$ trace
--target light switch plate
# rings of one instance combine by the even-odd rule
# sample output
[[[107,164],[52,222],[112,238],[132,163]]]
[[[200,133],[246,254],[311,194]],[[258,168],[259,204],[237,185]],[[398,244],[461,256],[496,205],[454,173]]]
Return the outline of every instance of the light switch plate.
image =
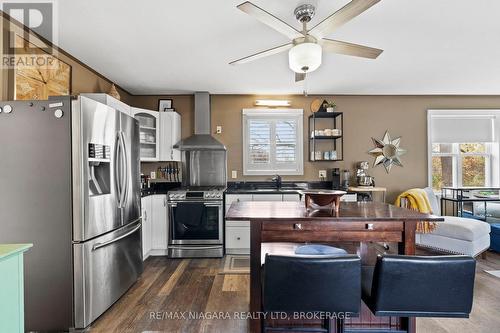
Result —
[[[216,134],[221,134],[222,132],[222,126],[218,125],[217,127],[216,125]]]
[[[326,179],[326,170],[319,170],[319,178]]]
[[[237,177],[237,171],[236,170],[232,170],[232,179],[236,179]]]

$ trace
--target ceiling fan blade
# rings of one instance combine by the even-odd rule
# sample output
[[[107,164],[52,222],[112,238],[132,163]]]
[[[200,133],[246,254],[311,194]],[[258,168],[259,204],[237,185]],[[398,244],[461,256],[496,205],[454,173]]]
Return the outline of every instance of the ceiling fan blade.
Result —
[[[297,82],[305,80],[306,76],[306,73],[295,73],[295,82]]]
[[[368,9],[377,3],[382,0],[353,0],[347,4],[343,7],[328,17],[307,32],[319,39],[324,37],[331,33],[338,28],[344,24]]]
[[[291,26],[286,23],[263,9],[257,6],[252,3],[247,1],[237,6],[237,8],[246,13],[252,16],[261,22],[292,39],[304,37],[304,35]]]
[[[320,41],[320,43],[324,51],[331,53],[341,54],[366,58],[374,59],[378,57],[383,51],[383,50],[366,46],[346,42],[335,40],[322,38]]]
[[[262,51],[246,57],[230,62],[231,65],[243,64],[246,63],[262,58],[280,53],[285,51],[288,50],[293,47],[293,43],[288,43],[283,45],[279,46],[266,50]]]

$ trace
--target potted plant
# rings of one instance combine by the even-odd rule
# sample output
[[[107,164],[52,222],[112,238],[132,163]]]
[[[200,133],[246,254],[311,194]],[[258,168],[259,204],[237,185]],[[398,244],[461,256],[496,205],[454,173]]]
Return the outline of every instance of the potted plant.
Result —
[[[333,101],[331,101],[326,104],[326,111],[331,113],[334,112],[334,107],[335,109],[336,105]]]

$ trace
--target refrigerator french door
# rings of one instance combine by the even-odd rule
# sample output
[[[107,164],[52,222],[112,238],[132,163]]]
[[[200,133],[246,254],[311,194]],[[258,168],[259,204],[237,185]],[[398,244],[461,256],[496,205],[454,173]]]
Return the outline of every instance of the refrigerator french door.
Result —
[[[142,271],[142,247],[140,235],[140,215],[139,128],[138,122],[133,118],[96,101],[81,96],[77,101],[73,102],[73,149],[74,183],[82,188],[78,191],[74,191],[75,216],[74,221],[74,286],[75,328],[85,328],[115,302],[137,279]]]
[[[86,98],[55,97],[45,101],[1,101],[0,108],[10,112],[0,112],[0,174],[0,243],[33,243],[33,248],[25,254],[25,327],[27,331],[65,331],[69,329],[86,327],[114,303],[137,279],[142,271],[142,256],[139,183],[138,124],[134,119],[107,106]]]

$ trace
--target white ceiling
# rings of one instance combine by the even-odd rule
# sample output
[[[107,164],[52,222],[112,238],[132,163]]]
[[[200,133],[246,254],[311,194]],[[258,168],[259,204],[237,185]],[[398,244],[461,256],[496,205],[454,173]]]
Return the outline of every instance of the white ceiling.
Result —
[[[286,37],[271,29],[236,8],[244,0],[149,0],[137,1],[107,0],[59,1],[59,46],[134,94],[160,94],[208,91],[212,93],[277,94],[302,93],[303,84],[294,82],[292,73],[288,67],[287,52],[243,65],[233,66],[227,64],[232,60],[288,42]],[[324,55],[322,67],[310,74],[307,84],[309,94],[500,94],[500,0],[382,0],[381,2],[345,25],[328,37],[385,49],[379,59],[371,60],[339,55]],[[301,0],[251,0],[256,4],[298,28],[292,11]],[[312,25],[346,4],[348,0],[311,0],[318,8]]]

